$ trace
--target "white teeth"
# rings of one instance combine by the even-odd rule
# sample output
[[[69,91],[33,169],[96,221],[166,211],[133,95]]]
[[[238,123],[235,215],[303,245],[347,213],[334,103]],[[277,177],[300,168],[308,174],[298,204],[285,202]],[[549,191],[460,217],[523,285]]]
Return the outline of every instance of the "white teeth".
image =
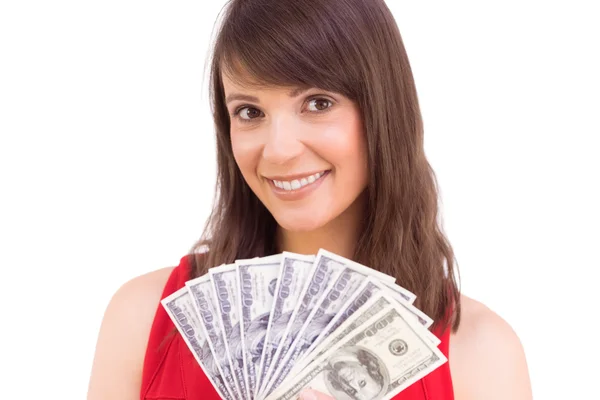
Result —
[[[274,185],[279,188],[289,191],[298,189],[309,184],[313,183],[317,180],[324,175],[325,171],[323,171],[298,180],[298,179],[290,181],[281,181],[273,180]]]

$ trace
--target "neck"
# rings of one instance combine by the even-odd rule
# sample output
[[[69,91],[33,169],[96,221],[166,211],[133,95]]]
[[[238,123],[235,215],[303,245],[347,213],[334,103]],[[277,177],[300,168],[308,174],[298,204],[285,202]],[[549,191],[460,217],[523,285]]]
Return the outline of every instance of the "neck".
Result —
[[[362,209],[361,195],[352,205],[336,218],[318,229],[313,231],[289,231],[278,225],[276,235],[279,251],[287,251],[300,254],[316,255],[320,248],[327,250],[346,258],[352,259],[354,254],[355,249],[361,227],[361,220],[363,216]]]

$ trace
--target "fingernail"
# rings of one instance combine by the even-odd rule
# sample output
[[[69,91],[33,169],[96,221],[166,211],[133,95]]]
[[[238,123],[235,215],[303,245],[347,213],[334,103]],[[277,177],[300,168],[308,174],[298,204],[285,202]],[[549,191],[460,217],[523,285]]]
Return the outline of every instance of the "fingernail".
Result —
[[[299,399],[302,400],[317,400],[317,396],[316,395],[313,391],[309,389],[304,389],[300,394]]]

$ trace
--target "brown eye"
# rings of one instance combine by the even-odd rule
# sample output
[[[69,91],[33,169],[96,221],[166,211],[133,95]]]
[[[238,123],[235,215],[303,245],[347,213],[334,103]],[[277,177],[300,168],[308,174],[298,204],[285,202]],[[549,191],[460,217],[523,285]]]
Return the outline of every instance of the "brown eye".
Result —
[[[260,116],[260,111],[255,108],[247,106],[243,106],[243,107],[238,108],[233,114],[234,117],[238,117],[240,119],[244,122],[254,119],[254,117],[256,117]],[[241,117],[242,113],[241,112],[246,109],[250,111],[244,115],[249,118],[243,118]]]
[[[230,116],[237,119],[243,123],[251,123],[258,119],[263,113],[259,110],[249,105],[243,105],[236,109]],[[309,106],[309,113],[316,114],[327,112],[331,109],[335,102],[323,97],[313,97],[308,99],[308,104],[311,105],[315,105],[316,110],[311,110]]]
[[[328,111],[327,110],[329,108],[328,105],[333,103],[329,100],[324,98],[314,98],[310,100],[309,99],[309,104],[315,104],[317,110],[316,112]]]

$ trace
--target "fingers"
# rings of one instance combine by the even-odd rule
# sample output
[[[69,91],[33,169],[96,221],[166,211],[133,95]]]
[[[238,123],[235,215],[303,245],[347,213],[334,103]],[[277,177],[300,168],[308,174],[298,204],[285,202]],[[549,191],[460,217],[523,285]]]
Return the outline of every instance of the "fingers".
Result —
[[[299,396],[299,400],[334,400],[334,398],[332,397],[317,391],[310,389],[306,389],[301,392]]]

